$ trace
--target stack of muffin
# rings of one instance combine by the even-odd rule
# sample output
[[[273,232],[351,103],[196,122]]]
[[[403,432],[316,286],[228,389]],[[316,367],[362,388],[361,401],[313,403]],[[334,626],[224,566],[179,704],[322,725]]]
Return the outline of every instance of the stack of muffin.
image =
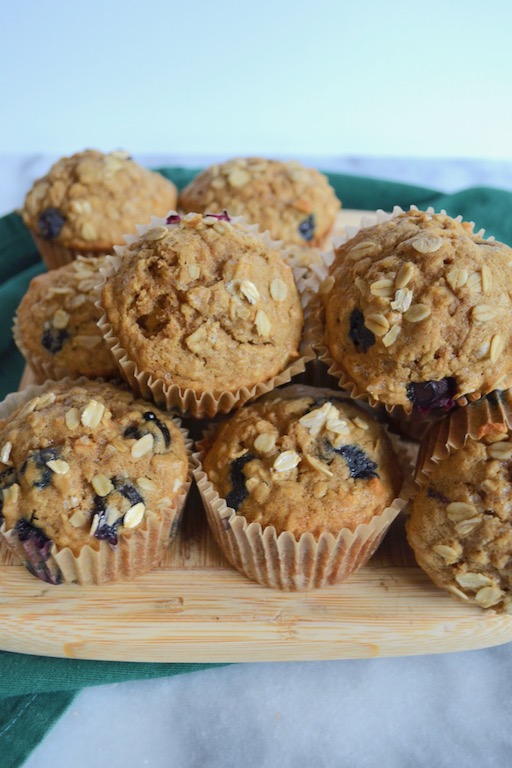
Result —
[[[204,434],[196,446],[194,473],[214,536],[232,564],[250,578],[279,589],[306,589],[342,580],[366,562],[403,506],[401,471],[383,420],[416,437],[433,425],[421,454],[418,475],[425,485],[414,504],[408,531],[420,564],[442,585],[484,607],[507,607],[506,560],[507,504],[486,508],[485,493],[500,496],[508,459],[507,398],[501,395],[491,409],[488,393],[511,386],[511,332],[507,326],[512,250],[473,233],[471,226],[441,214],[413,211],[382,217],[323,259],[340,205],[323,175],[297,164],[243,157],[205,170],[181,194],[178,211],[174,185],[140,167],[124,154],[87,151],[60,161],[28,193],[23,214],[50,271],[34,280],[17,310],[14,339],[39,380],[58,379],[36,391],[9,397],[0,412],[1,531],[5,540],[42,579],[91,582],[131,577],[154,566],[177,525],[187,489],[187,444],[177,417]],[[479,443],[487,491],[473,485],[447,492],[454,453],[462,480],[469,437]],[[340,384],[325,390],[329,372]],[[478,410],[476,437],[469,431]]]

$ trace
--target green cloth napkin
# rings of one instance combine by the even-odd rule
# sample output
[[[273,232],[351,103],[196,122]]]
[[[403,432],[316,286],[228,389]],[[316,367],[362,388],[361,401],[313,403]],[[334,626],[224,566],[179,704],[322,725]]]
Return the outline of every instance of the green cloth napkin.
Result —
[[[136,679],[162,677],[198,670],[217,665],[195,664],[162,664],[84,661],[30,656],[0,651],[0,768],[18,768],[71,702],[77,691],[84,687]],[[379,180],[338,174],[328,174],[330,181],[346,208],[374,210],[380,208],[390,211],[395,204],[407,208],[413,204],[423,209],[431,205],[438,211],[444,209],[452,216],[460,214],[467,220],[474,220],[477,229],[485,228],[488,235],[512,245],[512,193],[484,187],[471,189],[448,195],[426,188]],[[43,269],[31,239],[19,216],[14,213],[0,219],[0,327],[4,329],[0,334],[0,400],[17,387],[23,368],[23,361],[13,343],[10,331],[14,311],[32,277]],[[198,172],[179,168],[167,168],[159,170],[181,188]]]

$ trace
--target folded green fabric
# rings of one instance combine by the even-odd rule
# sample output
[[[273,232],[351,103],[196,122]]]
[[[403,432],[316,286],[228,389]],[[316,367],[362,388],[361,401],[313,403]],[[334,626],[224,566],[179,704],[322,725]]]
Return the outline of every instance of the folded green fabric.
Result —
[[[87,661],[47,658],[0,652],[0,768],[13,768],[20,765],[70,703],[77,690],[83,687],[135,679],[161,677],[197,670],[216,665],[194,664],[161,664]],[[477,229],[485,228],[488,234],[512,245],[512,193],[489,188],[475,188],[449,195],[426,188],[366,178],[329,173],[330,180],[345,208],[374,210],[379,208],[390,210],[395,204],[407,208],[413,204],[422,209],[432,205],[437,212],[444,209],[452,216],[460,214],[467,220],[474,220]],[[16,389],[23,369],[23,361],[12,341],[10,330],[14,311],[32,277],[43,269],[30,237],[18,215],[11,214],[0,220],[0,327],[4,329],[0,334],[0,398]],[[159,170],[182,188],[197,172],[180,168],[166,168]]]

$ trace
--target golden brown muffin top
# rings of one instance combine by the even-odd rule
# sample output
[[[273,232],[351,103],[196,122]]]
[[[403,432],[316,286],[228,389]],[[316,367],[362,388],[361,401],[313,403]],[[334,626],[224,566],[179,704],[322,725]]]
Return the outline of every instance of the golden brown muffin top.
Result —
[[[504,427],[505,431],[490,430],[479,440],[469,439],[464,446],[436,465],[430,465],[428,480],[415,499],[408,525],[408,537],[418,562],[435,583],[458,597],[483,607],[510,611],[512,604],[512,572],[510,566],[512,551],[512,508],[511,504],[512,434]]]
[[[181,193],[180,202],[185,211],[202,213],[227,209],[231,215],[243,215],[248,221],[258,224],[262,230],[268,230],[274,238],[298,245],[323,246],[333,226],[340,203],[324,175],[295,161],[285,162],[260,158],[235,158],[224,163],[212,166],[197,176]]]
[[[25,224],[38,236],[76,250],[110,252],[115,244],[123,243],[125,234],[135,232],[136,225],[149,223],[152,215],[162,216],[176,206],[177,192],[175,185],[157,173],[147,170],[131,159],[127,153],[118,151],[105,154],[96,150],[88,149],[57,161],[46,175],[36,181],[26,197],[22,214]]]
[[[58,548],[70,547],[76,556],[85,544],[97,549],[102,539],[115,546],[120,537],[130,536],[130,529],[144,525],[149,516],[161,516],[163,509],[172,506],[188,472],[188,461],[183,435],[170,416],[124,390],[105,383],[91,381],[86,384],[55,383],[43,394],[36,396],[15,410],[9,418],[0,422],[0,475],[1,499],[0,518],[5,521],[7,530],[17,527],[20,538],[34,536],[55,542]]]
[[[376,226],[362,229],[355,237],[337,249],[329,274],[320,289],[325,311],[325,341],[330,353],[361,392],[365,392],[374,400],[392,406],[401,404],[407,412],[414,408],[449,407],[458,398],[474,393],[487,393],[512,381],[512,326],[509,321],[512,304],[512,249],[501,243],[485,239],[472,231],[472,226],[444,215],[411,210]]]
[[[95,288],[102,279],[99,269],[104,266],[106,257],[79,257],[74,262],[33,278],[26,293],[18,306],[16,323],[23,347],[27,350],[28,355],[39,359],[55,377],[71,376],[76,377],[83,375],[89,377],[113,378],[119,373],[112,355],[97,326],[101,313],[94,304],[97,298]]]
[[[140,371],[151,373],[153,378],[201,393],[208,391],[234,391],[268,380],[287,367],[288,363],[297,358],[302,328],[302,310],[291,268],[285,264],[274,244],[240,222],[230,220],[225,216],[190,214],[182,217],[175,214],[166,223],[152,227],[124,249],[114,272],[103,287],[101,300],[114,334]]]
[[[382,427],[373,419],[354,405],[337,399],[336,392],[327,397],[324,391],[302,388],[310,393],[297,396],[295,386],[278,391],[239,411],[220,426],[209,444],[203,464],[209,479],[226,503],[249,521],[275,527],[278,534],[286,530],[298,537],[307,530],[317,537],[325,530],[337,535],[342,528],[355,529],[359,523],[368,523],[373,516],[381,514],[397,495],[401,478],[390,443]]]

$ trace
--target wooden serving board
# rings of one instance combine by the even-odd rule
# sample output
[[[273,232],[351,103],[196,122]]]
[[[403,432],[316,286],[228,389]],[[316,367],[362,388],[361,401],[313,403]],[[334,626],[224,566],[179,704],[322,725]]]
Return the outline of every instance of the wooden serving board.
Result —
[[[499,615],[458,601],[435,586],[417,566],[405,538],[403,515],[396,519],[378,551],[367,565],[344,583],[305,593],[281,593],[248,581],[228,564],[210,534],[197,491],[193,487],[178,537],[171,545],[161,567],[131,582],[84,587],[76,585],[51,586],[30,575],[23,566],[15,563],[5,545],[0,545],[0,649],[39,655],[104,660],[170,662],[226,662],[308,660],[381,657],[459,651],[498,645],[512,640],[512,615]],[[362,212],[343,212],[342,223],[358,224]],[[29,383],[29,376],[24,376],[21,387]]]

